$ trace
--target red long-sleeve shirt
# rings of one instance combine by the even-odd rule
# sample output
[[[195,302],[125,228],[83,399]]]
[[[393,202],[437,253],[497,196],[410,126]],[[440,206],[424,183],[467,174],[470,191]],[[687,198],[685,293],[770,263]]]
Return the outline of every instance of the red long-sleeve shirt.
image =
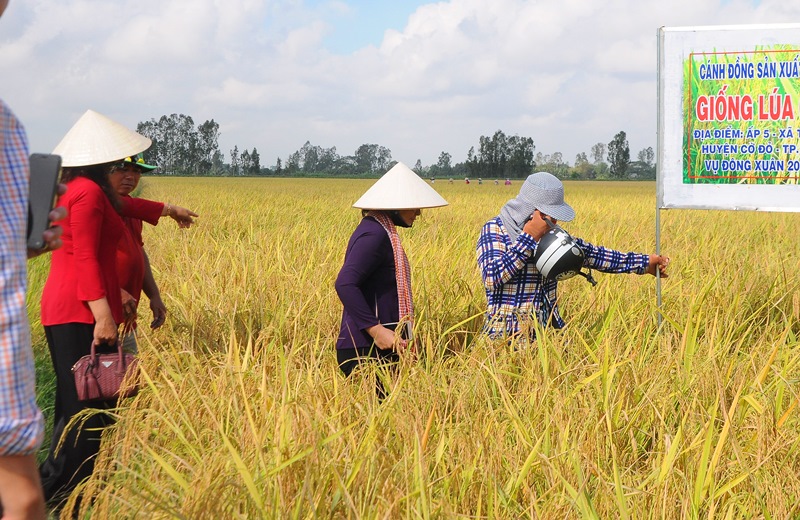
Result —
[[[126,229],[118,243],[117,250],[116,265],[117,275],[121,288],[126,290],[134,298],[138,301],[141,295],[145,271],[145,266],[143,252],[142,222],[145,221],[152,225],[157,225],[163,210],[163,203],[150,203],[150,205],[139,209],[142,213],[141,218],[127,217],[123,218]],[[141,199],[135,199],[128,196],[121,197],[127,209],[132,205],[142,205]]]
[[[67,208],[68,218],[55,223],[63,228],[62,247],[52,253],[50,271],[42,293],[41,308],[41,321],[44,326],[58,325],[68,323],[95,323],[88,302],[106,297],[115,321],[120,324],[123,320],[119,281],[116,270],[117,245],[124,230],[123,220],[110,203],[100,186],[88,178],[78,177],[67,183],[67,193],[59,198],[58,205]],[[140,199],[128,199],[124,207],[125,216],[144,216],[156,206],[163,208],[162,204]]]

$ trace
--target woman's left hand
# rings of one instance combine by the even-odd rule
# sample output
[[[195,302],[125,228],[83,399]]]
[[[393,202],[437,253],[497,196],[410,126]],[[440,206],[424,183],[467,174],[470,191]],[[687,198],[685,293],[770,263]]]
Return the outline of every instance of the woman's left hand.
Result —
[[[164,324],[167,312],[166,306],[165,305],[159,296],[150,299],[150,308],[153,313],[154,318],[150,325],[152,329],[156,329],[160,327]]]
[[[194,217],[199,217],[198,214],[186,208],[170,204],[165,205],[166,214],[178,223],[180,228],[189,228],[194,222]]]
[[[655,276],[656,274],[656,270],[658,270],[660,277],[664,278],[668,277],[666,269],[670,261],[669,257],[661,255],[650,254],[649,259],[649,263],[645,273]]]

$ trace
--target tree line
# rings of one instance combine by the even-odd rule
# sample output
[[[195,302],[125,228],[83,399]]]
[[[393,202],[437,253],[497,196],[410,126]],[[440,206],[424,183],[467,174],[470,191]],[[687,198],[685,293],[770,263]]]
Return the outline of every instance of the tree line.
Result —
[[[339,155],[336,147],[326,148],[307,142],[283,160],[278,156],[273,166],[264,166],[257,148],[247,149],[236,146],[228,153],[228,162],[219,147],[219,124],[212,119],[196,126],[192,117],[180,113],[137,123],[137,132],[151,139],[154,145],[144,153],[145,161],[159,166],[155,174],[168,175],[256,176],[374,177],[381,175],[395,163],[390,149],[378,144],[362,144],[350,155]],[[561,153],[544,154],[535,150],[534,140],[530,137],[506,134],[499,129],[490,136],[479,136],[477,147],[471,146],[463,162],[454,162],[451,153],[442,150],[436,163],[425,167],[418,158],[413,168],[422,177],[439,178],[467,177],[492,179],[523,178],[535,171],[547,171],[563,179],[655,179],[655,156],[652,146],[639,151],[635,161],[631,161],[630,148],[624,130],[617,133],[609,143],[597,142],[588,152],[578,153],[572,165],[565,161]]]

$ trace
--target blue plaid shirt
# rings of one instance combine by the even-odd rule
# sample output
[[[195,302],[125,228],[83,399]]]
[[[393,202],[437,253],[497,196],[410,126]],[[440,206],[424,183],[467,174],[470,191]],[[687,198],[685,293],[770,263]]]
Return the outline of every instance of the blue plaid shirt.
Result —
[[[532,259],[537,243],[533,237],[523,232],[513,244],[499,215],[484,225],[477,243],[477,258],[486,292],[488,307],[484,332],[493,338],[509,337],[524,333],[531,337],[533,329],[530,320],[535,317],[542,326],[564,327],[565,323],[558,311],[557,298],[557,281],[543,278],[534,265]],[[576,238],[577,242],[585,253],[585,267],[608,273],[645,273],[649,262],[649,254],[624,253],[591,244]]]
[[[34,367],[26,305],[27,273],[26,268],[27,254],[26,237],[28,210],[29,165],[27,140],[24,129],[5,104],[0,99],[0,456],[11,455],[26,455],[36,452],[43,435],[43,417],[36,405]]]

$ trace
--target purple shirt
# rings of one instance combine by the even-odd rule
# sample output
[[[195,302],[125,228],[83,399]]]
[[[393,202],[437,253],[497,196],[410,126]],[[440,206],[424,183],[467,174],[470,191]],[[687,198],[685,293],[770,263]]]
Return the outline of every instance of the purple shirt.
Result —
[[[372,337],[364,330],[380,323],[393,331],[399,319],[398,297],[393,250],[386,230],[374,219],[367,217],[362,219],[349,240],[343,265],[335,283],[337,293],[344,306],[339,337],[336,344],[336,349],[347,349],[359,347],[370,347],[373,343]]]

